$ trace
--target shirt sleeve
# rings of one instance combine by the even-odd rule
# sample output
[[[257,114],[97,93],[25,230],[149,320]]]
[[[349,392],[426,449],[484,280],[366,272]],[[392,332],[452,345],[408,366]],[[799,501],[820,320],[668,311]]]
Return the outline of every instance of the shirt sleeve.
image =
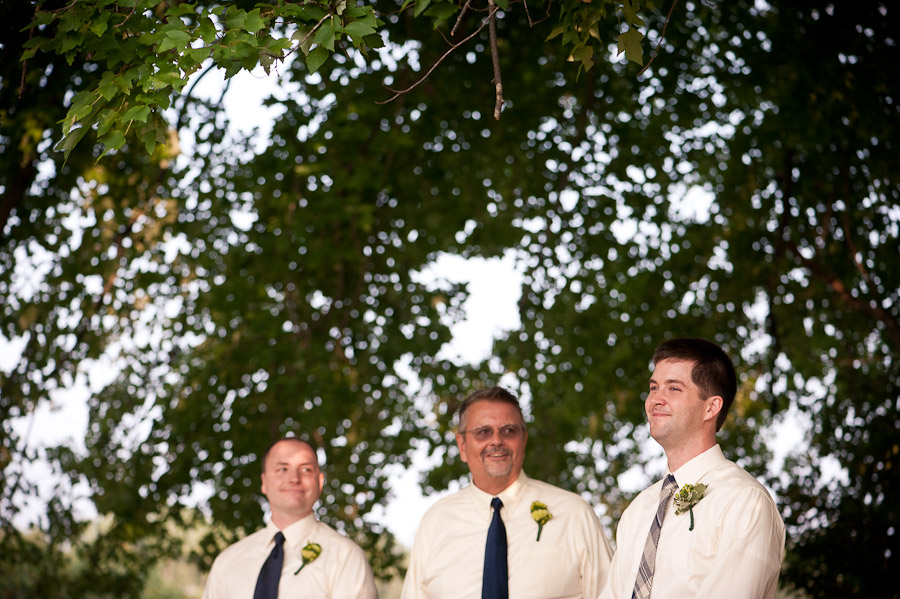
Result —
[[[617,549],[611,561],[605,582],[599,595],[599,599],[618,599],[626,595],[625,589],[629,590],[627,594],[630,598],[630,592],[633,587],[634,580],[626,581],[627,557],[623,551],[629,542],[634,542],[634,528],[629,526],[630,515],[627,510],[620,520],[616,531]]]
[[[336,599],[377,599],[377,593],[371,568],[362,549],[348,540],[344,553],[343,558],[334,572],[332,579],[331,598]]]
[[[217,558],[214,562],[207,577],[202,596],[202,599],[224,599],[225,595],[222,591],[221,577],[219,576],[220,564],[220,560]]]
[[[425,552],[427,543],[425,537],[423,520],[420,524],[415,536],[410,556],[409,564],[402,588],[400,599],[427,599],[427,595],[422,584],[423,579],[421,570],[423,563],[422,554]]]
[[[714,563],[702,583],[697,596],[707,598],[729,597],[735,599],[774,598],[785,542],[784,525],[771,498],[764,489],[747,489],[728,504],[723,515],[724,526],[719,540]]]
[[[591,508],[586,505],[586,511],[581,530],[585,540],[585,550],[580,563],[581,573],[582,595],[583,599],[593,599],[597,597],[604,585],[609,574],[613,553],[611,546],[598,518]]]

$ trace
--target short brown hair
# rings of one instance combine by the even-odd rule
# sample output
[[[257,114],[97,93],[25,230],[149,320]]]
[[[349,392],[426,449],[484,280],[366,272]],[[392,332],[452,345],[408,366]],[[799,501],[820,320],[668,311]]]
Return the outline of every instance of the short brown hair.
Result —
[[[493,387],[479,390],[472,393],[463,400],[458,410],[459,430],[463,430],[465,413],[472,404],[481,401],[493,401],[505,403],[515,406],[524,425],[524,417],[517,397],[509,391],[499,386]]]
[[[318,455],[316,447],[310,442],[301,438],[290,436],[285,437],[281,437],[276,439],[267,447],[262,456],[261,468],[263,473],[265,473],[266,461],[269,454],[273,447],[279,443],[288,441],[292,442],[296,442],[307,445],[312,451],[316,458],[318,464]]]
[[[736,395],[737,385],[735,370],[732,362],[725,352],[716,344],[703,338],[677,338],[664,341],[657,347],[653,355],[652,361],[655,365],[664,360],[683,361],[690,361],[694,363],[691,373],[692,382],[698,387],[704,400],[717,395],[722,397],[723,405],[717,417],[716,430],[720,430]]]

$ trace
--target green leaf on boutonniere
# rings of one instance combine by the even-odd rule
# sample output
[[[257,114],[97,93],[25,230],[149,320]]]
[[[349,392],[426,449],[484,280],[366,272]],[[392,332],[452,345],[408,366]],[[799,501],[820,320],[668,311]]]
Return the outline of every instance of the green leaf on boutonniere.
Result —
[[[539,501],[534,501],[530,508],[532,517],[538,525],[537,541],[539,542],[543,526],[545,524],[553,517],[549,510],[547,505]]]
[[[308,564],[316,560],[322,552],[320,544],[310,542],[301,549],[301,556],[302,562],[299,568],[293,574],[296,575]]]
[[[690,513],[690,523],[689,530],[692,531],[694,527],[693,507],[703,498],[704,493],[708,486],[704,484],[699,483],[695,485],[688,484],[683,485],[674,497],[675,515],[679,515],[687,511]]]

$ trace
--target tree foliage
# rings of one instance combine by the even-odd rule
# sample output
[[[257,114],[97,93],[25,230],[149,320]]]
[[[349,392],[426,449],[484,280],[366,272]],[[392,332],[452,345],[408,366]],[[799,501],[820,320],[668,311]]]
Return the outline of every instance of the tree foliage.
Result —
[[[203,542],[203,559],[260,522],[257,455],[270,439],[293,430],[309,435],[327,455],[327,488],[320,516],[364,543],[380,575],[393,571],[396,550],[371,510],[390,501],[387,478],[422,443],[447,460],[424,480],[425,489],[442,488],[465,473],[452,445],[451,414],[466,391],[510,373],[533,414],[526,470],[608,506],[612,524],[632,494],[623,482],[652,464],[641,402],[651,350],[664,336],[695,335],[716,339],[737,359],[742,388],[720,440],[728,455],[770,483],[778,494],[790,535],[784,580],[814,596],[898,595],[890,575],[896,564],[900,318],[900,215],[897,173],[897,11],[883,2],[685,2],[638,16],[634,2],[372,4],[130,3],[10,4],[3,16],[0,290],[2,335],[24,349],[1,383],[3,573],[58,562],[69,543],[96,568],[70,567],[62,575],[2,576],[10,596],[136,596],[142,583],[139,564],[179,550],[166,528],[208,515],[224,525]],[[514,253],[524,274],[519,328],[497,341],[494,360],[467,366],[439,356],[466,297],[466,288],[418,276],[443,251],[472,257]],[[278,113],[267,143],[230,134],[219,102],[196,98],[184,78],[211,61],[227,71],[268,65],[290,91],[267,101]],[[108,357],[119,367],[113,382],[91,392],[85,445],[34,446],[22,432],[25,419]],[[55,499],[28,535],[11,526],[11,517],[34,487],[21,471],[34,459],[47,459],[61,478]],[[615,19],[615,7],[657,53],[646,72],[614,56],[629,29]],[[771,423],[803,426],[804,441],[780,468],[770,467],[775,447]],[[111,524],[88,536],[74,506],[84,495]],[[493,119],[499,72],[502,76],[503,118]],[[709,210],[689,210],[696,188],[710,201]],[[201,514],[190,508],[205,488]],[[324,47],[328,62],[310,57]]]

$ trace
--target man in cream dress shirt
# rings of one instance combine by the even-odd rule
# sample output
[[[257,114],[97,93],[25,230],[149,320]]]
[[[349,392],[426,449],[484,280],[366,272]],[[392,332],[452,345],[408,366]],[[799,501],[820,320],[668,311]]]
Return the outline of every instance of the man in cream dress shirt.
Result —
[[[307,442],[294,438],[286,438],[275,442],[263,457],[262,491],[269,501],[271,518],[267,526],[225,549],[214,561],[204,589],[203,599],[253,599],[259,573],[275,544],[274,537],[279,531],[285,536],[283,565],[278,590],[278,599],[378,599],[371,569],[361,548],[352,541],[317,520],[313,514],[313,506],[318,499],[324,485],[324,474],[320,471],[315,451]],[[320,545],[321,552],[315,559],[303,564],[301,550],[309,543]]]
[[[703,339],[674,339],[661,343],[653,357],[654,368],[645,405],[652,437],[663,446],[668,462],[667,474],[672,474],[679,490],[685,485],[707,485],[701,499],[692,508],[676,515],[673,499],[669,498],[660,532],[650,588],[651,599],[708,599],[774,599],[786,539],[783,522],[768,491],[749,474],[725,457],[715,439],[736,393],[736,378],[730,358],[716,345]],[[601,599],[631,599],[647,537],[656,514],[663,485],[662,479],[638,495],[625,511],[617,528],[617,550]]]
[[[596,515],[588,504],[577,495],[528,477],[522,472],[527,434],[519,404],[514,395],[498,386],[473,393],[460,406],[459,431],[456,436],[461,458],[470,468],[472,483],[461,491],[438,501],[424,516],[417,531],[401,599],[481,599],[486,538],[492,517],[491,499],[498,496],[503,504],[501,511],[507,537],[508,590],[510,599],[595,599],[605,579],[612,552]],[[552,516],[541,528],[530,513],[534,501],[544,503]]]

